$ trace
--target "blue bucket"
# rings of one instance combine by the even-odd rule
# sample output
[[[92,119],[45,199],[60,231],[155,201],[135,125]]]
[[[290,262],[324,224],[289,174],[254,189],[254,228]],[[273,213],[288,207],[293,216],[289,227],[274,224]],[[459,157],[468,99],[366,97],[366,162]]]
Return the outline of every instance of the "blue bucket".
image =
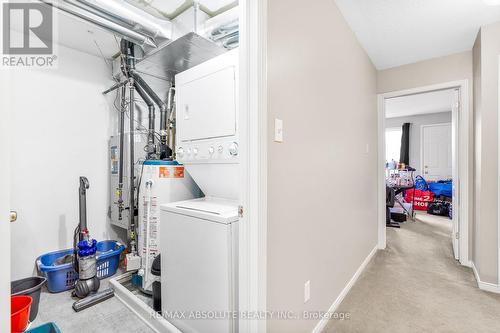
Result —
[[[25,331],[25,333],[61,333],[61,332],[55,323],[51,322],[39,326]]]

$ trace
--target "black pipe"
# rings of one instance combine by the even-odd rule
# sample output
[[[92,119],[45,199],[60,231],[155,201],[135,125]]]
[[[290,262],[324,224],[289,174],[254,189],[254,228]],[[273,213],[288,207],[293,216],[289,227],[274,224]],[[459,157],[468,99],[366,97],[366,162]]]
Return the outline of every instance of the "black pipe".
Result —
[[[134,71],[130,71],[131,75],[159,107],[160,109],[160,138],[161,142],[160,147],[160,159],[170,158],[172,150],[168,147],[167,142],[167,106],[161,99],[150,87],[138,73]]]
[[[129,222],[131,233],[135,236],[135,202],[134,198],[135,188],[134,190],[135,182],[135,169],[134,142],[134,129],[135,131],[134,116],[135,111],[134,94],[135,89],[134,87],[132,78],[130,78],[129,93],[130,102],[129,113],[129,148],[130,166],[129,183]]]
[[[102,92],[102,94],[106,95],[107,94],[121,87],[122,87],[128,83],[128,81],[124,80],[126,81],[124,81],[117,83],[108,89]]]
[[[160,108],[166,110],[166,103],[161,100],[161,99],[151,88],[144,80],[136,71],[132,71],[131,74],[132,76],[151,98]]]
[[[134,94],[135,96],[134,80],[132,76],[128,76],[129,86],[129,155],[130,160],[129,185],[129,222],[130,234],[132,235],[130,244],[131,246],[132,253],[136,253],[135,238],[136,233],[135,230],[135,213],[136,209],[135,202],[135,165],[134,142],[134,136],[135,126],[134,122],[135,114],[135,103]],[[126,69],[127,73],[133,73],[135,67],[134,44],[127,41],[124,43],[122,39],[122,44],[124,44],[124,49],[126,56]]]
[[[154,104],[151,99],[136,80],[134,80],[134,86],[136,90],[141,97],[147,105],[149,110],[148,119],[148,144],[146,148],[148,154],[148,158],[152,158],[152,155],[154,155],[155,149],[154,139],[155,125],[155,109]]]

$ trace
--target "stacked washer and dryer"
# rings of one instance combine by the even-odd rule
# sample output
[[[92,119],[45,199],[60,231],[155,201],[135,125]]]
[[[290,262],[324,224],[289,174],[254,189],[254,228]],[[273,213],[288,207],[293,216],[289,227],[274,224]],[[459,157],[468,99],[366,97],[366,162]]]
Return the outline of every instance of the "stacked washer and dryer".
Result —
[[[176,123],[177,161],[183,165],[203,192],[205,197],[160,205],[160,230],[162,311],[169,321],[184,333],[212,332],[221,333],[238,331],[237,311],[238,307],[238,213],[239,181],[238,120],[238,50],[235,49],[176,75]]]

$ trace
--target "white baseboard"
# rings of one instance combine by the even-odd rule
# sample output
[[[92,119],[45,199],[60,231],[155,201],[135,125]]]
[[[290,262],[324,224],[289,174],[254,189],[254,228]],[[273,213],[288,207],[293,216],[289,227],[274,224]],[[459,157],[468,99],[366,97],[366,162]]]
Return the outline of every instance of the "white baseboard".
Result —
[[[344,288],[330,307],[327,313],[334,313],[345,297],[356,282],[359,277],[366,267],[378,249],[378,245],[373,248],[373,249],[365,259],[356,271],[350,280]],[[325,318],[321,319],[311,332],[313,333],[321,333],[326,326],[329,320],[328,316],[325,316]]]
[[[487,282],[485,282],[481,281],[481,280],[478,273],[476,268],[474,262],[471,262],[471,267],[473,270],[479,289],[490,292],[496,293],[500,293],[500,285]]]

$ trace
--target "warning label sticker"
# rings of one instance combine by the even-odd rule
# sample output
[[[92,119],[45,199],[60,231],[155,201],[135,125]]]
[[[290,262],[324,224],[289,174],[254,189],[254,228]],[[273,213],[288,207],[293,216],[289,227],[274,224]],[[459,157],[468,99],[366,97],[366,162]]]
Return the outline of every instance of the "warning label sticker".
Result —
[[[184,178],[184,167],[182,166],[175,166],[169,167],[165,166],[161,166],[160,168],[159,166],[159,178]]]

